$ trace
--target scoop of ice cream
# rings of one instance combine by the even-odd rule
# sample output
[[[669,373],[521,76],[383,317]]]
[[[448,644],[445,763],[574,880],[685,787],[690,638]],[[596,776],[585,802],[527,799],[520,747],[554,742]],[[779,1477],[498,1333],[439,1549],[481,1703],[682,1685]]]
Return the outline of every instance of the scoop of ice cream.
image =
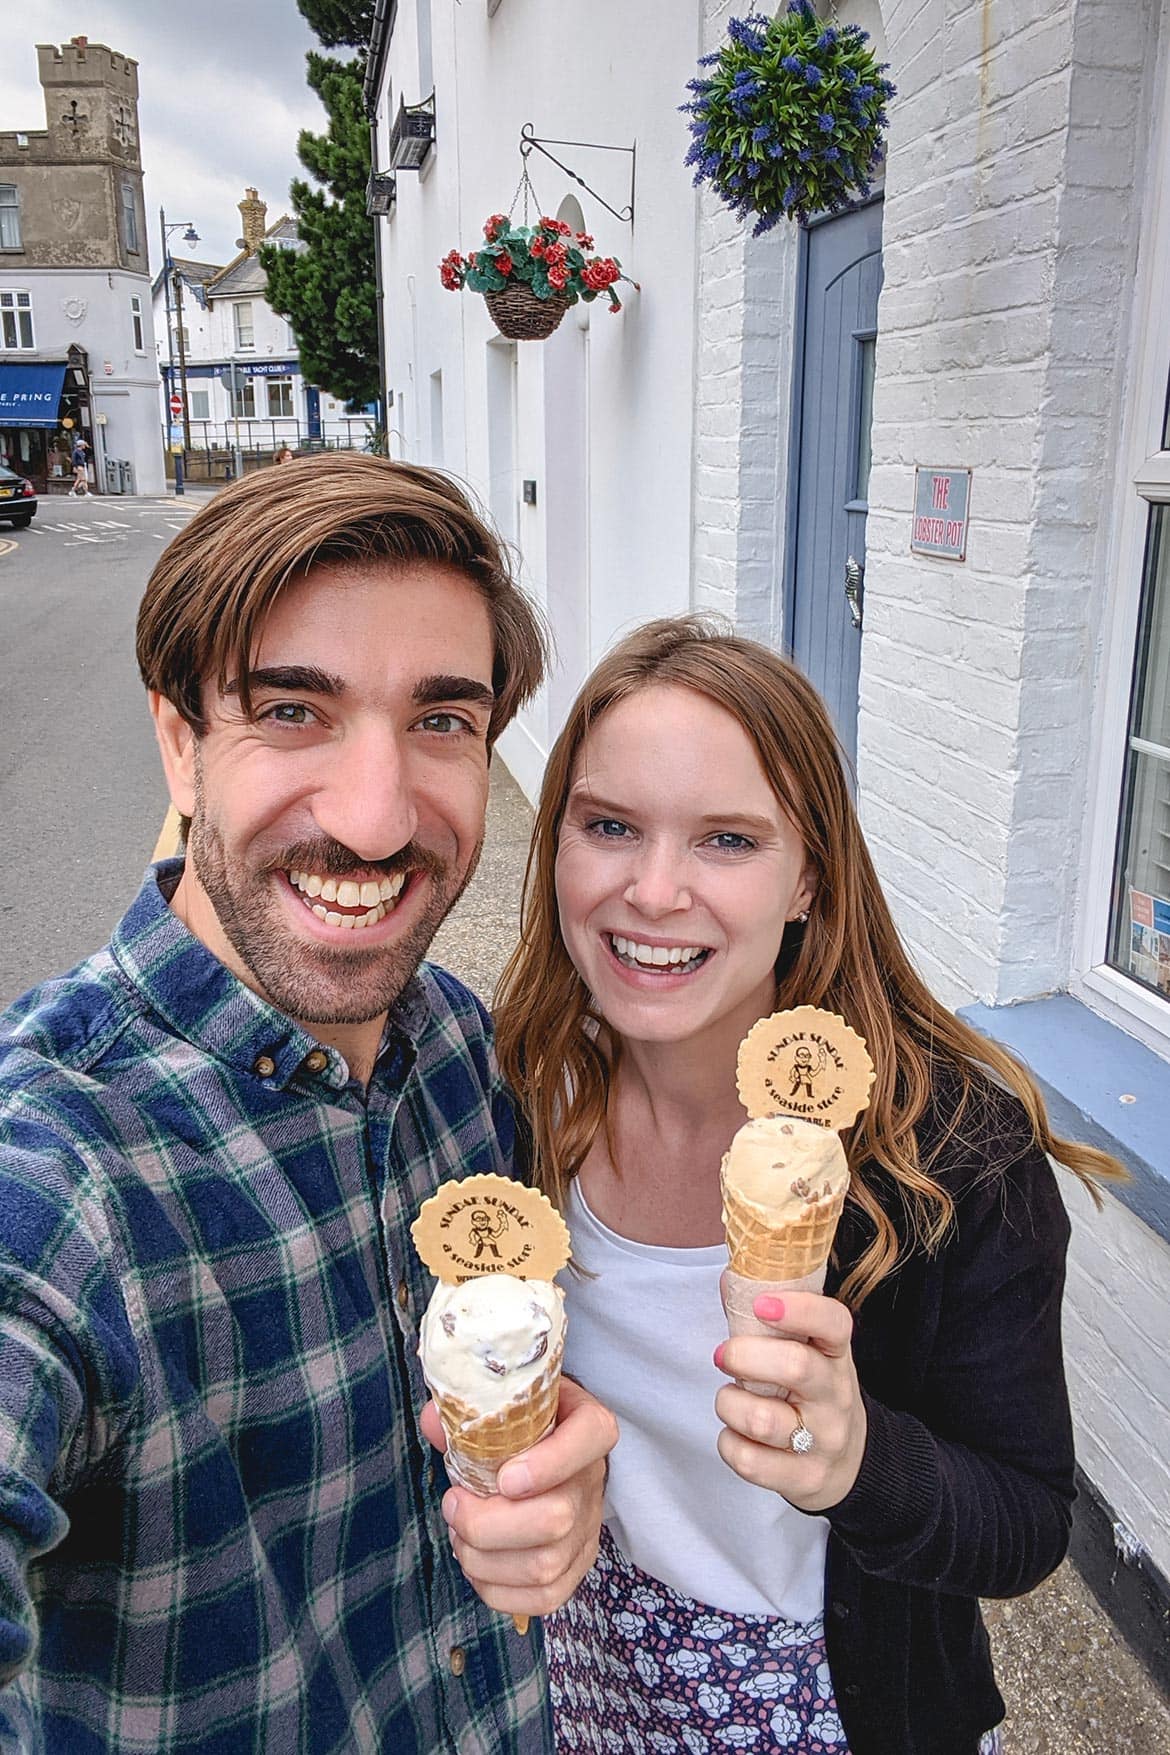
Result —
[[[749,1202],[767,1213],[769,1225],[781,1226],[799,1219],[811,1205],[842,1195],[849,1182],[849,1168],[839,1134],[835,1130],[789,1116],[772,1116],[750,1120],[737,1131],[722,1162],[722,1183],[743,1202]]]
[[[455,1286],[439,1283],[432,1296],[420,1328],[420,1356],[427,1383],[436,1394],[458,1398],[486,1414],[525,1394],[547,1368],[550,1357],[556,1353],[564,1331],[563,1292],[550,1281],[522,1280],[504,1273],[489,1273]]]

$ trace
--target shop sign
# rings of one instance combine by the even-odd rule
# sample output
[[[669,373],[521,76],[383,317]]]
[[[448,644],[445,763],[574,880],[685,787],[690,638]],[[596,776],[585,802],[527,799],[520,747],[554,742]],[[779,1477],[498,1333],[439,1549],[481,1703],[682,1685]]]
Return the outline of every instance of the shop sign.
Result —
[[[965,559],[972,471],[938,466],[916,466],[915,498],[910,548],[914,552],[961,561]]]

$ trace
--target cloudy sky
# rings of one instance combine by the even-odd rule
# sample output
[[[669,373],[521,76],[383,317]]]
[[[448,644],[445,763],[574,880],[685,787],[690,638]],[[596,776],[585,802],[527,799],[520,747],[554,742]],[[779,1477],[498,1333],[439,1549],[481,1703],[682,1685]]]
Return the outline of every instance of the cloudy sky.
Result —
[[[172,234],[172,249],[220,265],[231,259],[241,228],[236,206],[250,184],[268,204],[270,223],[288,208],[290,178],[303,173],[295,154],[299,129],[323,130],[324,112],[305,82],[305,51],[319,46],[292,0],[196,0],[190,5],[161,4],[159,0],[10,0],[6,0],[0,70],[0,129],[43,129],[46,125],[35,51],[37,43],[61,44],[81,33],[138,61],[141,142],[152,271],[159,265],[158,209],[164,206],[168,221],[192,221],[203,242],[191,249]]]

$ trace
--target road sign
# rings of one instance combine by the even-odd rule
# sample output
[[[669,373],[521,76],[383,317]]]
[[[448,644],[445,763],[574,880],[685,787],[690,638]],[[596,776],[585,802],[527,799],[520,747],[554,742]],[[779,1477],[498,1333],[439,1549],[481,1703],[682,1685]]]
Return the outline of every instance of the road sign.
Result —
[[[177,394],[172,394],[169,399],[169,405],[170,413],[174,416],[180,416],[183,409],[183,405],[181,397]]]

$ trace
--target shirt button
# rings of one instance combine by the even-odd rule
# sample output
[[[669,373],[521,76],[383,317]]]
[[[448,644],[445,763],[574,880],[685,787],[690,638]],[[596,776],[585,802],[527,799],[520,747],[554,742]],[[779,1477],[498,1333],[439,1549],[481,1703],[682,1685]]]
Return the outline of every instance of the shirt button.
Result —
[[[403,1278],[398,1285],[396,1295],[398,1306],[405,1311],[409,1302],[409,1290],[407,1282]]]
[[[457,1677],[463,1675],[466,1665],[466,1654],[464,1648],[457,1645],[452,1648],[449,1655],[449,1665],[452,1674]]]
[[[305,1068],[311,1073],[318,1074],[324,1071],[328,1064],[328,1056],[323,1050],[317,1049],[310,1052],[306,1057],[304,1063]]]
[[[276,1063],[272,1057],[265,1054],[260,1054],[253,1063],[253,1072],[261,1078],[270,1078],[276,1073]]]

